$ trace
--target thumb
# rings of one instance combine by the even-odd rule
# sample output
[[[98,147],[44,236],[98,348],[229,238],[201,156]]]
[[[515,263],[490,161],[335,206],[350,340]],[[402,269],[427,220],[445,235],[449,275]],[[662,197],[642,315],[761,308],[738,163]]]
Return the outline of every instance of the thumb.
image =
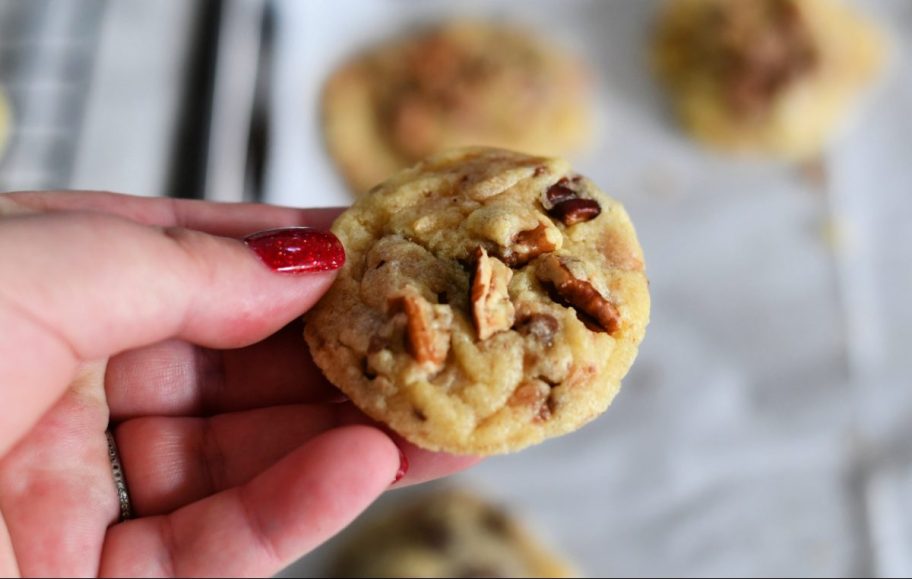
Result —
[[[241,347],[263,339],[310,308],[328,288],[345,259],[341,244],[331,233],[299,228],[260,233],[240,241],[185,229],[152,227],[110,215],[67,212],[10,217],[0,221],[0,383],[0,408],[17,410],[0,421],[0,454],[13,433],[20,434],[60,395],[80,362],[106,358],[119,352],[174,337],[214,348]]]

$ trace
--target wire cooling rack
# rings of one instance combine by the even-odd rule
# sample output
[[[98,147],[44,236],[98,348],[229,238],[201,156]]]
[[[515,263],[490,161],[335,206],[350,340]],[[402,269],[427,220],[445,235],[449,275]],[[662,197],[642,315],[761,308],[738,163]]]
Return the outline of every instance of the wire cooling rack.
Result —
[[[10,102],[11,110],[11,130],[0,164],[0,191],[66,187],[70,182],[94,67],[98,39],[108,0],[0,0],[0,82]]]

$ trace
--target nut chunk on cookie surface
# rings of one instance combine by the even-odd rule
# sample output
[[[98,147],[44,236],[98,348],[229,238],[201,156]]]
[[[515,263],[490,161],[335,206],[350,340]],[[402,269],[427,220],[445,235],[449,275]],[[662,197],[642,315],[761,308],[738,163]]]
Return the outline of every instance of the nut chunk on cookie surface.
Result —
[[[471,289],[472,311],[480,340],[486,340],[497,332],[509,329],[513,324],[515,313],[515,309],[508,294],[508,285],[513,276],[512,270],[497,259],[489,257],[483,248],[479,248],[478,252],[474,278]]]
[[[405,313],[407,330],[406,347],[410,355],[420,364],[424,365],[433,372],[439,371],[444,365],[449,348],[450,332],[450,327],[452,323],[452,312],[447,306],[435,306],[429,303],[420,296],[413,293],[408,293],[395,300],[396,307],[401,308]]]
[[[510,452],[577,429],[606,410],[634,359],[648,323],[650,303],[642,253],[633,228],[623,208],[560,160],[530,156],[498,149],[470,148],[438,154],[391,178],[344,213],[332,227],[346,247],[348,259],[334,286],[307,317],[305,334],[314,359],[326,376],[369,416],[384,423],[415,444],[431,450],[480,455]]]
[[[562,302],[565,302],[577,310],[585,324],[596,331],[615,332],[619,329],[620,316],[616,308],[586,281],[575,278],[566,266],[555,256],[551,255],[542,261],[537,272],[540,281],[550,284]]]

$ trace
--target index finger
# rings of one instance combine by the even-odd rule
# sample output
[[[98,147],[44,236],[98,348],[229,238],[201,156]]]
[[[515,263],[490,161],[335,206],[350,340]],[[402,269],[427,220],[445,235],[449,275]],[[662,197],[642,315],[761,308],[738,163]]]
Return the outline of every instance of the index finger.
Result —
[[[7,199],[25,211],[73,211],[96,212],[119,216],[142,224],[163,227],[178,227],[200,231],[214,235],[237,238],[266,229],[295,226],[307,226],[319,229],[329,229],[333,221],[345,209],[336,207],[306,209],[247,203],[217,203],[194,200],[167,198],[146,198],[107,192],[91,191],[38,191],[34,192],[17,192],[0,195],[0,200]],[[0,203],[0,217],[4,213]]]
[[[120,352],[175,338],[214,348],[239,348],[262,340],[308,310],[328,288],[344,258],[339,241],[327,233],[311,229],[284,230],[282,243],[292,242],[295,252],[281,244],[283,259],[290,255],[303,260],[307,275],[282,275],[266,263],[253,245],[184,228],[150,226],[109,214],[80,211],[58,212],[17,215],[0,220],[0,384],[0,407],[9,410],[0,421],[0,454],[10,447],[62,392],[80,362],[104,359]]]

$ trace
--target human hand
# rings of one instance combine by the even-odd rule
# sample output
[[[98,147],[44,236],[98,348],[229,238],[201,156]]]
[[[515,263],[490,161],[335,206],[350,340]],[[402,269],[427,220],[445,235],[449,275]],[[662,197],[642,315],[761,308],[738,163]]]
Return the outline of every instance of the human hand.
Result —
[[[375,427],[323,379],[306,352],[298,319],[328,288],[335,276],[327,260],[312,262],[307,273],[276,273],[251,248],[268,244],[269,239],[245,246],[239,238],[262,229],[303,225],[325,230],[338,212],[139,198],[101,193],[60,192],[0,194],[0,576],[112,576],[267,575],[275,573],[343,528],[389,487],[400,468],[400,446],[411,468],[401,484],[425,481],[470,466],[476,459],[428,453],[391,437]],[[120,508],[104,433],[110,425],[118,444],[136,519],[118,524]],[[307,233],[311,241],[332,246],[334,238]]]

